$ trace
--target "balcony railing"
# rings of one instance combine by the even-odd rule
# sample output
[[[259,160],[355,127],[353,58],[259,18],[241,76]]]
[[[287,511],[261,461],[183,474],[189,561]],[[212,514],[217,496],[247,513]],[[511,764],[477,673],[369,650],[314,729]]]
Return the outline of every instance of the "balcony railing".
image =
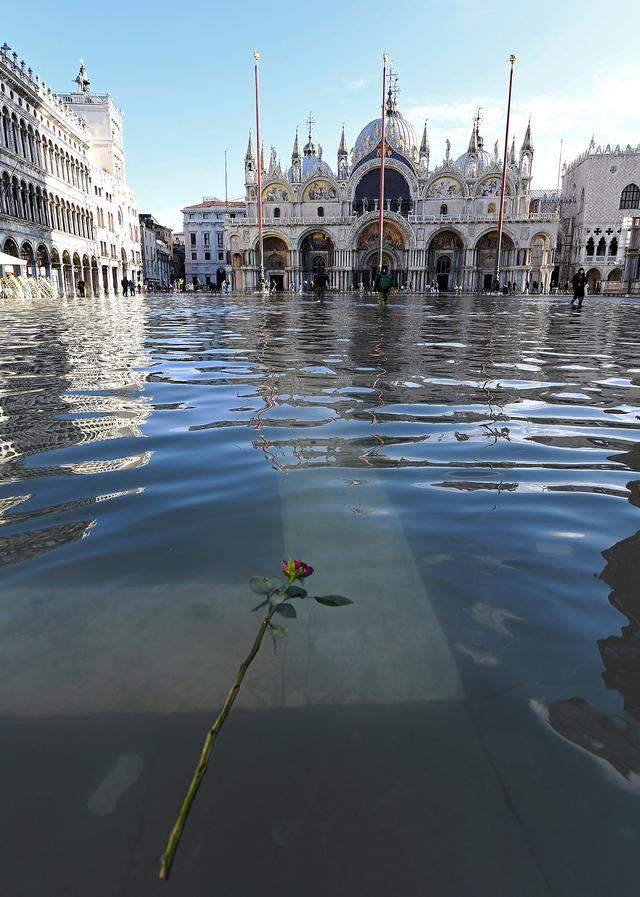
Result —
[[[297,226],[350,225],[356,222],[362,216],[354,214],[345,216],[338,216],[270,217],[263,217],[263,223],[264,227]],[[497,215],[421,215],[409,214],[408,221],[412,224],[440,224],[444,223],[453,224],[489,223],[497,223]],[[551,213],[519,213],[505,214],[504,219],[505,223],[550,222],[559,221],[558,212]],[[257,217],[247,217],[236,224],[240,223],[257,226]]]

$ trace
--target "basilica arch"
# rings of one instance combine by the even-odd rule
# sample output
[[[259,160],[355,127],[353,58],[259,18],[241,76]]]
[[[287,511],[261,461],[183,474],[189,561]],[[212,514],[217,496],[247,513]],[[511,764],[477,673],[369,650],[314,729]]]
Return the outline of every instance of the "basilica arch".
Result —
[[[430,240],[427,250],[426,273],[427,283],[435,283],[440,291],[445,292],[462,285],[465,246],[462,236],[454,228],[445,228],[435,233]]]
[[[362,282],[366,288],[372,287],[379,265],[380,231],[377,216],[370,216],[368,221],[360,227],[353,242],[353,255],[354,283],[356,287]],[[410,243],[398,215],[391,221],[385,216],[383,228],[383,265],[387,266],[393,277],[395,286],[401,286],[407,282],[408,272],[408,250]]]
[[[290,247],[285,237],[277,233],[268,233],[263,236],[264,259],[264,273],[267,286],[274,286],[277,291],[289,290],[290,286],[290,268],[289,264],[290,254]],[[256,242],[254,252],[257,274],[259,274],[259,237]]]
[[[314,275],[322,271],[327,272],[334,267],[334,253],[335,247],[332,238],[324,230],[313,230],[307,232],[299,241],[299,253],[301,273],[303,280],[308,282],[313,279]]]
[[[475,290],[492,290],[494,281],[497,256],[498,231],[489,229],[478,238],[474,247],[474,266],[476,274]],[[514,238],[504,229],[502,236],[500,267],[503,274],[503,279],[507,281],[515,280],[516,255]]]

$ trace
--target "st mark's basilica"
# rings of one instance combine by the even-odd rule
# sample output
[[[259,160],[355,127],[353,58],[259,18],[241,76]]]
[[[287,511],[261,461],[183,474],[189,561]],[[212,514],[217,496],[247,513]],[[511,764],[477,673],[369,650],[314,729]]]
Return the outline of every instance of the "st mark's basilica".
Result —
[[[468,145],[460,157],[452,158],[448,139],[442,161],[432,159],[426,122],[421,138],[398,108],[395,77],[387,97],[386,146],[382,149],[381,118],[371,121],[361,131],[350,154],[343,127],[335,171],[323,157],[322,148],[314,141],[310,116],[307,141],[302,149],[296,132],[289,168],[284,171],[273,148],[267,161],[261,152],[263,172],[264,269],[266,282],[281,290],[299,290],[310,284],[316,271],[326,270],[333,290],[346,291],[371,286],[379,258],[379,199],[381,152],[385,152],[385,180],[383,261],[393,273],[395,285],[421,291],[433,284],[441,290],[475,291],[490,288],[495,268],[502,165],[497,142],[492,152],[484,146],[479,115],[473,121]],[[558,224],[557,198],[531,189],[534,150],[530,122],[518,151],[514,138],[509,149],[506,181],[501,283],[514,283],[519,291],[536,286],[547,291],[557,275],[554,262]],[[250,136],[245,159],[246,218],[227,223],[234,289],[251,293],[259,284],[259,235],[257,209],[257,151]]]

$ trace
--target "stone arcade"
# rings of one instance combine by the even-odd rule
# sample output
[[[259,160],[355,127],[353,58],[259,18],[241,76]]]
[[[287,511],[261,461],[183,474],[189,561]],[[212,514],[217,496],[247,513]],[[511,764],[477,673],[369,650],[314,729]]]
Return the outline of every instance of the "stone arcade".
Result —
[[[327,270],[333,290],[346,291],[373,284],[378,258],[379,231],[378,220],[380,154],[385,151],[385,214],[383,259],[393,273],[395,283],[421,292],[431,283],[442,291],[486,289],[491,286],[495,264],[502,166],[497,143],[492,153],[486,150],[480,131],[480,115],[475,117],[467,150],[453,161],[448,140],[443,160],[433,167],[426,124],[421,138],[397,108],[397,91],[394,77],[387,98],[386,146],[381,146],[381,119],[373,120],[361,131],[349,156],[343,127],[334,173],[312,136],[313,118],[308,118],[308,140],[302,151],[296,132],[289,170],[283,170],[273,148],[267,166],[262,151],[265,279],[279,290],[299,290],[309,286],[316,271]],[[540,203],[532,201],[531,184],[534,151],[529,123],[518,154],[514,138],[508,156],[501,282],[515,283],[519,290],[537,283],[539,290],[550,289],[558,227],[557,207],[539,212]],[[235,290],[249,292],[257,290],[259,277],[259,233],[257,221],[257,154],[250,135],[245,160],[247,219],[226,224]]]

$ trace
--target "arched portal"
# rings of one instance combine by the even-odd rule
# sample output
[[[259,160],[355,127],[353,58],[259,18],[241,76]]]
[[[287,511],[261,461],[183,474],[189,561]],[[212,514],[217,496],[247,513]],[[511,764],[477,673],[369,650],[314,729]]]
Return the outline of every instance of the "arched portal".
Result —
[[[73,271],[71,262],[71,258],[68,251],[64,250],[62,256],[62,262],[64,293],[69,296],[74,296],[74,285]]]
[[[82,269],[81,260],[79,255],[77,252],[73,254],[73,282],[77,287],[78,281],[82,279]]]
[[[595,292],[597,286],[601,281],[601,273],[599,269],[595,268],[592,268],[587,271],[587,280],[588,288],[590,292]]]
[[[64,290],[64,283],[62,266],[59,254],[57,249],[52,248],[51,253],[51,274],[56,287],[56,291],[59,296],[63,294]]]
[[[7,238],[5,241],[3,249],[4,253],[15,257],[20,259],[20,253],[19,253],[17,245],[13,239]]]
[[[401,173],[392,168],[385,168],[385,198],[384,205],[385,211],[392,211],[407,217],[412,207],[411,192],[407,181]],[[356,188],[353,204],[353,211],[358,215],[377,210],[379,206],[380,190],[380,168],[375,168],[365,173]]]
[[[491,231],[481,236],[475,247],[475,266],[479,275],[479,286],[487,290],[493,289],[497,256],[498,231]],[[513,265],[514,257],[514,243],[510,236],[503,231],[500,264],[500,270],[505,271]]]
[[[429,244],[427,255],[427,270],[426,274],[427,282],[431,284],[436,283],[440,291],[445,292],[461,285],[464,247],[461,237],[454,230],[444,230],[434,235]]]
[[[334,266],[334,246],[330,237],[322,231],[314,231],[305,236],[300,245],[300,260],[303,282],[310,283],[319,272],[326,271]]]
[[[95,297],[99,295],[99,272],[97,260],[94,255],[91,259],[91,287],[92,295]]]
[[[49,276],[50,272],[49,254],[45,246],[41,244],[37,247],[36,254],[36,264],[38,276],[44,277]]]
[[[374,221],[366,225],[358,235],[355,252],[356,288],[362,282],[367,289],[371,288],[379,269],[380,257],[380,231],[378,222]],[[383,253],[382,264],[387,267],[393,278],[395,287],[403,285],[407,281],[405,242],[404,234],[396,222],[384,220],[382,252]]]
[[[85,254],[82,259],[82,279],[84,282],[85,295],[92,295],[92,285],[90,264],[88,256]]]
[[[269,236],[264,239],[264,268],[266,284],[271,288],[272,287],[279,291],[285,290],[288,286],[285,280],[286,276],[286,270],[288,266],[288,248],[284,239],[278,236]]]
[[[28,276],[36,276],[37,272],[36,269],[35,256],[33,248],[29,242],[25,241],[22,246],[20,254],[21,258],[27,263],[26,272]]]

